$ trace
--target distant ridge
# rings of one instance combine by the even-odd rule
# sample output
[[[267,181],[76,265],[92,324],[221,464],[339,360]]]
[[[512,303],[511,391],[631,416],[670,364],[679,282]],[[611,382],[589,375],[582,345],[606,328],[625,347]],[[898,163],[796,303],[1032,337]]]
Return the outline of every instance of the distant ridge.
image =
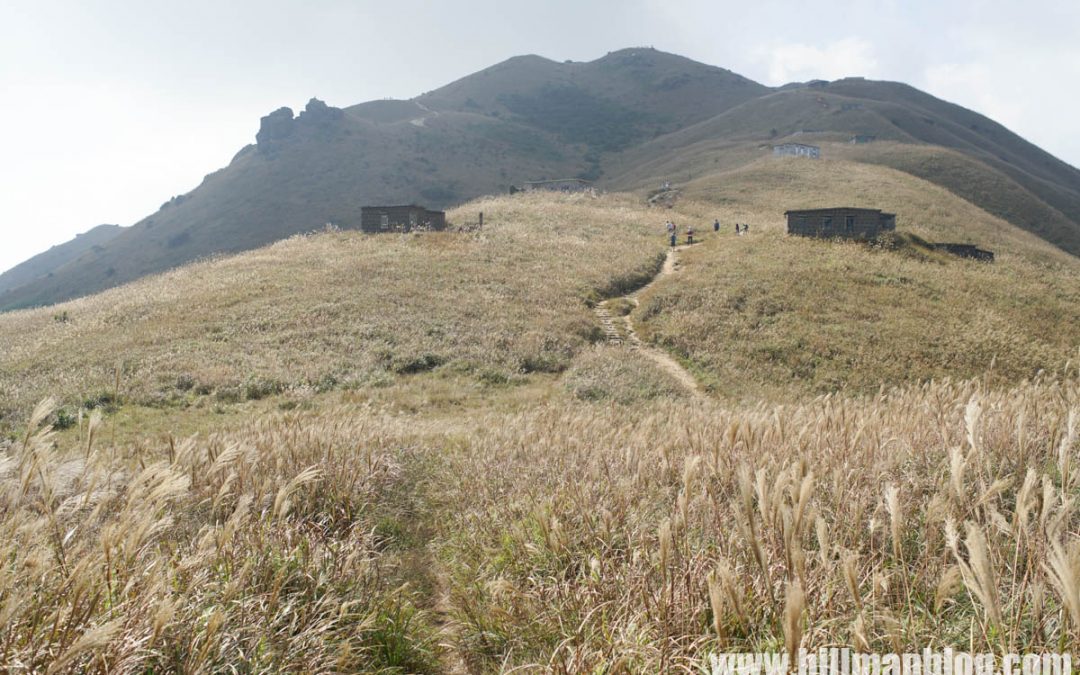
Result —
[[[0,302],[2,304],[4,293],[56,273],[59,269],[84,257],[90,257],[103,250],[103,247],[124,229],[118,225],[103,224],[78,235],[68,242],[51,247],[48,251],[39,254],[0,274]]]

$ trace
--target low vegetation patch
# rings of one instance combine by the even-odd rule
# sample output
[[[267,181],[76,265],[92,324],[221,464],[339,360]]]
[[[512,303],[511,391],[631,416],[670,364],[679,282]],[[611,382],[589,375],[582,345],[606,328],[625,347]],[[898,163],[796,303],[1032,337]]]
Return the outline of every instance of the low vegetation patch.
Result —
[[[576,400],[598,402],[615,402],[622,405],[664,399],[680,398],[686,394],[682,385],[650,361],[626,348],[605,346],[599,346],[579,357],[567,372],[563,380],[564,386]]]

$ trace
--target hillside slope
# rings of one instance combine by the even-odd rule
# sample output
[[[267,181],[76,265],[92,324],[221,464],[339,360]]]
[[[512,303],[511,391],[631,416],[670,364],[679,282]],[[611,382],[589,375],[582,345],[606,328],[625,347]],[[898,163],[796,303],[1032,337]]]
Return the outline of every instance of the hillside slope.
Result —
[[[65,243],[57,245],[0,274],[0,303],[6,292],[52,274],[62,267],[79,259],[104,250],[104,246],[122,232],[123,228],[117,225],[100,225],[86,232],[79,234],[73,239]]]
[[[772,144],[788,141],[830,146],[825,155],[894,167],[944,187],[1075,255],[1080,254],[1080,172],[985,117],[902,84],[853,78],[830,83],[790,86],[731,109],[711,119],[627,150],[611,162],[611,185],[622,188],[652,187],[659,178],[678,182],[740,166],[770,153]],[[842,147],[855,135],[876,139],[869,143]]]
[[[703,119],[764,92],[766,88],[724,70],[652,50],[624,50],[590,63],[561,64],[538,57],[517,57],[411,101],[375,101],[340,110],[313,99],[297,117],[286,107],[263,118],[256,144],[243,149],[226,168],[209,175],[195,191],[170,201],[157,213],[139,222],[88,264],[72,265],[0,296],[0,310],[48,304],[108,288],[206,256],[247,250],[331,223],[346,228],[359,226],[359,209],[365,205],[419,202],[440,209],[485,194],[500,193],[525,180],[599,174],[602,154]]]
[[[857,392],[944,376],[977,376],[994,360],[994,375],[1006,384],[1063,365],[1080,345],[1080,261],[1034,236],[923,180],[881,166],[835,161],[791,163],[769,158],[738,170],[693,182],[675,211],[649,209],[630,196],[516,195],[471,202],[449,214],[455,219],[483,209],[486,223],[482,232],[391,236],[341,232],[299,237],[237,256],[197,264],[50,309],[25,310],[0,316],[0,398],[9,413],[24,412],[49,393],[74,404],[112,389],[119,366],[123,391],[133,400],[154,405],[177,405],[208,395],[227,401],[284,390],[376,387],[427,371],[462,380],[456,390],[564,371],[591,343],[604,337],[588,303],[638,287],[657,273],[666,238],[660,220],[671,217],[681,224],[751,222],[751,235],[737,238],[729,229],[698,234],[703,243],[680,255],[681,269],[651,285],[634,317],[645,339],[683,359],[716,396],[789,400],[836,389]],[[968,235],[999,252],[994,265],[786,237],[782,209],[791,202],[825,203],[847,195],[875,195],[881,207],[898,209],[914,222],[909,231],[931,240],[957,241]]]
[[[417,98],[417,102],[436,110],[456,110],[514,119],[550,132],[568,143],[585,145],[594,153],[619,150],[715,116],[728,109],[769,92],[769,88],[726,70],[651,49],[624,49],[587,63],[570,62],[558,63],[535,55],[516,57]]]
[[[794,162],[768,157],[738,169],[695,180],[685,186],[680,222],[709,222],[714,218],[751,224],[750,235],[737,237],[729,226],[716,235],[705,231],[703,243],[684,253],[679,283],[660,285],[643,300],[636,316],[650,341],[675,353],[715,394],[740,399],[794,399],[833,392],[870,393],[882,386],[930,379],[983,377],[993,385],[1005,385],[1063,367],[1080,345],[1080,261],[1031,234],[926,181],[882,166],[831,160]],[[820,207],[853,198],[899,214],[897,229],[931,241],[974,241],[999,253],[992,265],[909,248],[894,251],[852,243],[829,242],[787,235],[783,211],[791,206]]]
[[[858,79],[791,85],[775,91],[728,71],[650,49],[627,49],[584,63],[551,61],[538,56],[516,57],[409,101],[373,101],[339,110],[313,98],[298,117],[285,107],[263,117],[255,145],[242,149],[228,166],[209,175],[196,190],[169,201],[161,210],[118,235],[104,250],[0,291],[0,311],[53,303],[111,287],[200,258],[247,250],[330,223],[355,228],[363,205],[412,202],[443,208],[483,195],[501,193],[526,180],[576,176],[597,180],[606,189],[644,189],[666,180],[678,183],[746,165],[769,153],[771,144],[787,139],[824,144],[832,156],[893,167],[936,184],[1075,255],[1080,253],[1080,172],[984,117],[901,84]],[[877,142],[841,148],[854,135],[875,136]]]
[[[0,594],[5,600],[0,670],[95,672],[105,662],[143,671],[494,673],[546,664],[558,672],[697,672],[732,644],[779,646],[795,618],[814,642],[896,650],[896,640],[991,652],[1005,642],[1047,652],[1078,641],[1080,622],[1063,620],[1074,598],[1066,582],[1080,514],[1059,496],[1080,491],[1075,465],[1080,384],[1074,356],[1080,340],[1080,261],[938,186],[886,167],[842,161],[788,162],[766,159],[689,184],[675,210],[651,210],[629,195],[515,195],[470,202],[450,216],[488,213],[483,231],[366,236],[356,232],[322,232],[176,270],[62,305],[0,315]],[[926,236],[994,238],[1005,249],[993,265],[784,236],[779,207],[791,200],[870,196],[909,210]],[[683,360],[712,395],[673,398],[679,385],[642,363],[642,350],[606,345],[591,301],[623,295],[652,278],[629,317],[639,333]],[[679,250],[671,273],[655,276],[665,248],[662,218],[695,225],[713,217],[752,223],[749,235],[703,233],[703,243]],[[994,599],[983,598],[971,564],[996,580]],[[998,621],[987,608],[998,606],[1021,620]]]
[[[512,174],[547,175],[548,170],[572,173],[581,166],[580,153],[570,152],[541,133],[517,124],[470,113],[447,113],[414,125],[408,121],[380,122],[329,107],[314,99],[297,118],[285,109],[264,118],[258,144],[241,149],[229,166],[208,176],[198,188],[167,203],[161,210],[124,231],[88,264],[75,264],[0,296],[0,308],[8,309],[47,304],[107,288],[214,254],[248,250],[331,223],[345,228],[358,227],[362,205],[420,202],[440,208],[463,198],[500,190],[510,184]]]
[[[591,198],[581,195],[542,197],[520,196],[472,202],[467,208],[486,211],[483,232],[369,236],[350,231],[293,238],[237,256],[198,263],[59,306],[66,319],[58,321],[54,310],[39,309],[0,314],[0,414],[25,411],[44,396],[55,395],[71,406],[109,391],[119,366],[125,397],[151,405],[173,405],[210,392],[223,401],[283,390],[371,386],[431,370],[466,378],[474,384],[504,382],[534,373],[558,372],[599,334],[586,301],[651,277],[664,243],[653,235],[648,211],[628,197]]]

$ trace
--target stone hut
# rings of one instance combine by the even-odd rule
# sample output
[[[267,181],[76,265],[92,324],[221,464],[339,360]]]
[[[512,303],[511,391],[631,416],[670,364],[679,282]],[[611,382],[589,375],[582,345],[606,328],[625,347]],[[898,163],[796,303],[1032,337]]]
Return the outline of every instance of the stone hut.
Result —
[[[845,207],[823,209],[793,210],[785,212],[788,220],[788,233],[794,235],[827,238],[872,239],[886,232],[894,231],[896,226],[896,214],[885,213],[877,209]]]
[[[773,156],[785,156],[806,157],[812,159],[820,159],[820,147],[811,145],[796,143],[786,143],[773,146]]]
[[[573,178],[571,179],[563,179],[525,182],[522,190],[526,192],[537,191],[570,192],[586,192],[592,190],[593,186],[591,182],[581,179]]]
[[[395,232],[408,232],[416,230],[443,230],[446,226],[445,212],[430,210],[420,206],[412,205],[402,205],[398,206],[373,206],[361,208],[361,230],[370,233]]]

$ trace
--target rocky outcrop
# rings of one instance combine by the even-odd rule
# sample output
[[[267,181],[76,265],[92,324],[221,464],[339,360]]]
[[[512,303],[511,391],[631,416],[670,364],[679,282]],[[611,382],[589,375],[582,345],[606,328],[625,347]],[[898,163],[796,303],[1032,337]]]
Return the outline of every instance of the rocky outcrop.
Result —
[[[324,102],[316,98],[312,98],[298,116],[294,116],[292,109],[288,107],[283,107],[261,118],[259,131],[256,135],[257,147],[260,152],[268,153],[275,149],[276,144],[294,135],[299,128],[311,131],[318,131],[330,129],[345,115],[342,109],[329,106]]]
[[[256,139],[259,150],[264,152],[269,150],[275,141],[279,141],[290,136],[294,132],[295,121],[292,109],[288,107],[282,107],[268,115],[261,118],[259,131],[256,135]]]
[[[342,118],[344,114],[342,109],[329,106],[324,102],[316,98],[310,99],[305,108],[300,114],[298,119],[301,123],[322,126],[334,123]]]

